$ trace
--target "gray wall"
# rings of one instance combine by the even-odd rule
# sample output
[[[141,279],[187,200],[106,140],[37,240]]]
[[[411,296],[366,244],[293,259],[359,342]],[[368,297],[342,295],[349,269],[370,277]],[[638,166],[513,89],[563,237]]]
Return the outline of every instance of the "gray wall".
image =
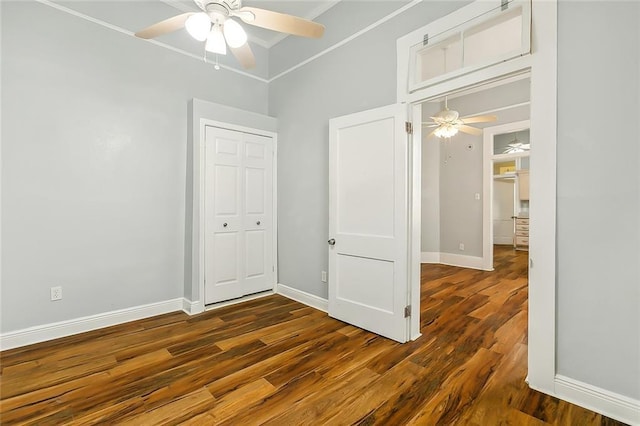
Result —
[[[483,161],[483,137],[470,135],[460,132],[449,140],[444,140],[428,136],[430,129],[426,128],[423,134],[423,178],[422,235],[421,248],[423,252],[437,252],[479,257],[483,255],[482,201],[483,191],[482,173]],[[449,100],[449,108],[457,111],[463,116],[473,115],[496,109],[527,102],[530,98],[530,79],[523,79],[494,88],[454,98]],[[525,105],[493,113],[498,116],[497,121],[486,123],[477,123],[472,125],[479,128],[489,127],[529,119],[529,107]],[[444,103],[425,102],[423,106],[423,120],[430,121],[429,116],[443,109]],[[439,144],[439,161],[435,162],[429,158],[434,141]],[[439,211],[436,215],[428,198],[437,193],[439,197]],[[433,176],[433,167],[437,167],[437,181]],[[475,200],[475,193],[481,193],[481,200]],[[464,250],[459,249],[459,243],[464,243]],[[471,150],[467,149],[468,144],[472,146]],[[433,220],[440,220],[434,225]]]
[[[557,342],[557,367],[560,374],[640,400],[640,130],[638,126],[640,114],[640,2],[602,2],[560,2],[558,13],[559,21],[558,47],[557,252]]]
[[[175,298],[183,296],[184,266],[187,104],[193,96],[264,114],[267,108],[267,84],[223,70],[216,72],[211,66],[33,2],[2,2],[2,306],[2,332]],[[63,285],[63,300],[50,302],[49,287]]]
[[[421,199],[421,252],[426,253],[440,253],[440,172],[442,141],[436,137],[427,137],[433,129],[426,127],[422,129],[423,134],[422,147]],[[423,122],[427,122],[431,121],[430,117],[439,112],[442,108],[441,103],[437,102],[425,103],[422,106],[422,116]]]
[[[321,297],[327,298],[327,287],[320,279],[322,270],[327,270],[328,205],[328,122],[330,118],[394,103],[396,99],[396,39],[403,35],[461,6],[460,2],[425,2],[347,44],[272,82],[269,88],[269,113],[278,118],[278,230],[279,282]],[[359,28],[357,21],[351,21],[352,26]]]

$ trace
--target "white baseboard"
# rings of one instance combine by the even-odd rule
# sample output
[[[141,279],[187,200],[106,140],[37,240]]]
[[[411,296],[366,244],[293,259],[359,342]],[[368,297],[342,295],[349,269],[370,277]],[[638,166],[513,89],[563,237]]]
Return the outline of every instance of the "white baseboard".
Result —
[[[440,263],[440,253],[438,252],[422,252],[421,255],[421,263]]]
[[[513,237],[494,237],[493,244],[496,245],[513,245]]]
[[[440,263],[447,265],[468,268],[481,270],[485,270],[482,257],[470,256],[456,254],[446,253],[440,253]]]
[[[555,396],[559,398],[631,425],[640,425],[640,401],[582,382],[560,375],[555,375]]]
[[[64,321],[31,327],[6,333],[0,335],[0,350],[6,350],[55,339],[110,326],[172,312],[183,310],[183,297],[171,300],[143,305]]]
[[[204,304],[199,301],[191,301],[185,298],[181,299],[183,300],[182,310],[189,315],[192,315],[204,312]]]
[[[296,301],[324,312],[328,312],[328,300],[317,296],[291,287],[278,283],[276,289],[276,293]]]
[[[436,264],[443,264],[453,266],[475,269],[482,270],[494,270],[485,268],[484,264],[484,260],[482,257],[470,256],[448,253],[436,252],[421,252],[421,263]]]

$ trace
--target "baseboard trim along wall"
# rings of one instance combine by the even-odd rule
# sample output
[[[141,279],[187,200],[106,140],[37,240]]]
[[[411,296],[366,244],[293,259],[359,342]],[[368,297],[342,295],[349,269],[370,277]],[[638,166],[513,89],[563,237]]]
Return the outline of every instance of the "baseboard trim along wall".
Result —
[[[278,283],[276,287],[276,293],[296,301],[324,312],[328,312],[328,300],[312,294]]]
[[[470,256],[448,253],[438,252],[421,252],[421,263],[435,263],[480,270],[488,270],[484,268],[484,260],[482,257]]]
[[[200,302],[202,301],[191,301],[185,298],[183,298],[182,310],[189,315],[193,315],[204,312],[205,309],[203,303]]]
[[[640,425],[640,401],[585,383],[560,375],[555,375],[555,396],[561,399],[575,404],[631,425]]]
[[[438,252],[422,252],[421,255],[421,263],[440,263],[440,253]]]
[[[175,299],[127,308],[69,320],[32,327],[6,333],[0,335],[0,350],[6,350],[42,342],[85,332],[154,316],[177,311],[182,311],[186,303],[191,303],[182,298]]]

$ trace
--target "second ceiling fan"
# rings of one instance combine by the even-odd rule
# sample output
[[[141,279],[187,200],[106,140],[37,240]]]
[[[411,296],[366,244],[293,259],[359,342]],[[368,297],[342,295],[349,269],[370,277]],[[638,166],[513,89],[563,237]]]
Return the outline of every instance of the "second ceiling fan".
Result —
[[[139,38],[149,39],[178,30],[184,27],[194,39],[205,43],[206,51],[224,55],[227,51],[227,44],[233,54],[244,68],[255,68],[255,59],[252,51],[247,42],[247,35],[243,28],[234,18],[239,18],[242,22],[267,29],[299,36],[315,38],[321,37],[324,32],[324,26],[315,22],[295,16],[253,7],[242,7],[241,0],[193,0],[203,12],[189,12],[172,17],[152,25],[134,34]]]
[[[441,138],[450,138],[459,132],[467,133],[473,135],[482,135],[483,131],[478,128],[470,126],[467,124],[476,123],[490,122],[498,120],[496,115],[488,115],[465,117],[460,117],[458,112],[448,108],[448,104],[447,97],[445,97],[445,109],[430,117],[434,121],[430,122],[424,122],[422,126],[435,128],[428,136],[434,135]]]

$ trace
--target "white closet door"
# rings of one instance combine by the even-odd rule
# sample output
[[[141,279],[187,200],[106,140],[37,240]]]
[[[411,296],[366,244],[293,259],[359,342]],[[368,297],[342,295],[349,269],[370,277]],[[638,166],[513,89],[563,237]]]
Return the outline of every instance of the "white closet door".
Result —
[[[245,295],[271,289],[273,285],[273,254],[272,243],[273,239],[272,218],[273,205],[272,190],[272,142],[270,138],[255,135],[245,134],[244,139],[244,212],[244,246],[243,261],[245,266],[243,279],[244,283]]]
[[[272,138],[212,127],[206,127],[205,154],[205,303],[210,304],[273,288],[272,184]]]

